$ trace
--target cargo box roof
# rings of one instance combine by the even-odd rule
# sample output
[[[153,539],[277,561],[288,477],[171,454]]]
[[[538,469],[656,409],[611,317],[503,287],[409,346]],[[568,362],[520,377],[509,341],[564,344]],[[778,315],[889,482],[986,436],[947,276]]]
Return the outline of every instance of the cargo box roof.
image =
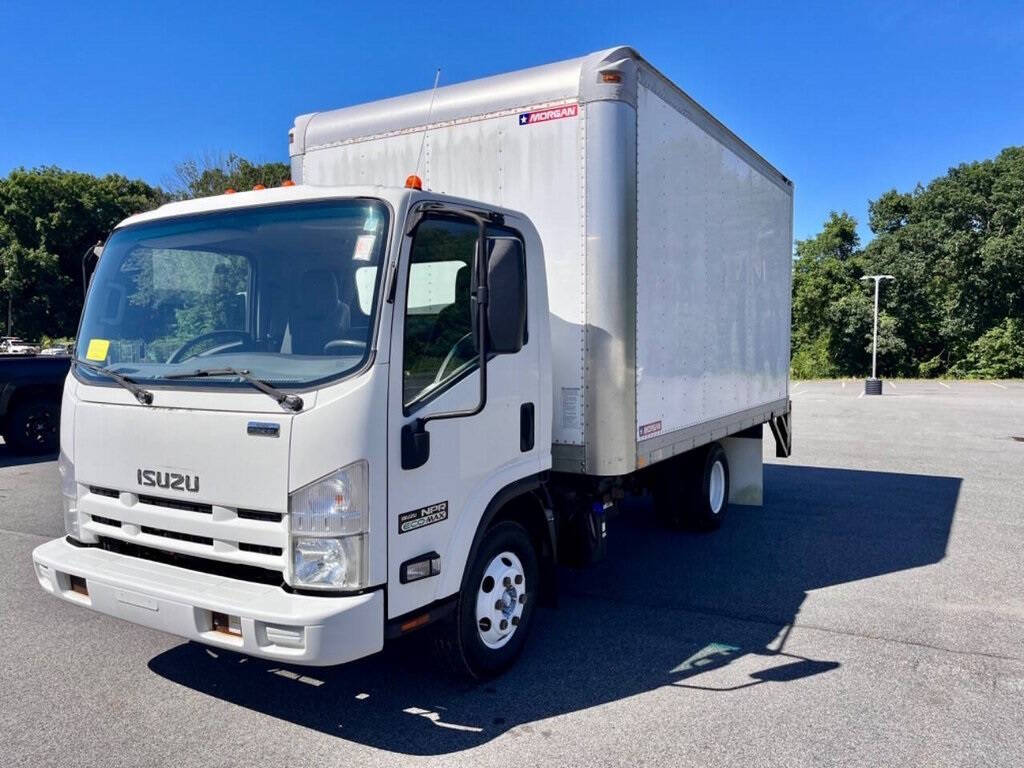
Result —
[[[441,87],[433,94],[428,90],[328,111],[311,113],[297,117],[289,137],[290,156],[294,157],[316,149],[377,137],[421,129],[427,125],[440,125],[503,112],[513,113],[526,107],[553,106],[561,103],[616,99],[635,104],[638,73],[641,69],[648,80],[657,83],[658,90],[679,102],[692,117],[707,126],[726,143],[757,162],[766,173],[789,186],[787,178],[650,64],[631,47],[619,46],[572,59]],[[616,71],[622,76],[621,86],[612,88],[600,81],[601,73]]]

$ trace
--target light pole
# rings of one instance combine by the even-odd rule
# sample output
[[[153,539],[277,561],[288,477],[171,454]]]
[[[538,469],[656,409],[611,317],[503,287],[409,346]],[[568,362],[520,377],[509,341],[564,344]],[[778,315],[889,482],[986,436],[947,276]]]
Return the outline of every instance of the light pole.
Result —
[[[891,275],[867,275],[860,278],[862,280],[874,280],[874,311],[872,361],[872,369],[871,378],[865,381],[865,395],[882,395],[882,382],[877,377],[877,345],[878,323],[879,291],[880,281],[886,279],[895,281],[895,277]]]

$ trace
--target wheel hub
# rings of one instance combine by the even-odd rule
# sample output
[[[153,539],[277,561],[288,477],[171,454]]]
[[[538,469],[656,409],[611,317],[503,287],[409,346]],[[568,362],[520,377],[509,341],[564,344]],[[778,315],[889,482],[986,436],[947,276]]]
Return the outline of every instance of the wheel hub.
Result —
[[[506,551],[495,556],[485,569],[477,595],[476,616],[479,635],[483,643],[489,648],[496,649],[505,645],[517,630],[525,607],[527,592],[524,569],[520,560],[514,553]]]

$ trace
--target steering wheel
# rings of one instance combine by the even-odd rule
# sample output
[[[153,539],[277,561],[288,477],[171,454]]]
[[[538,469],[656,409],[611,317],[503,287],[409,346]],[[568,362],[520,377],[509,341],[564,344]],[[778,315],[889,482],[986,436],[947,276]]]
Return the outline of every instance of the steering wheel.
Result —
[[[230,330],[216,330],[195,337],[185,342],[175,350],[171,354],[165,362],[169,364],[181,362],[194,357],[211,355],[245,344],[249,339],[249,335],[246,331]],[[224,339],[224,343],[216,343],[208,349],[189,354],[185,352],[201,346],[203,342],[219,340]]]
[[[360,355],[366,350],[367,343],[364,341],[349,339],[335,339],[325,344],[323,351],[326,354],[335,351],[350,349],[357,351]]]
[[[472,331],[461,337],[451,348],[444,359],[434,380],[435,384],[441,382],[445,377],[447,369],[456,356],[460,348],[468,341],[472,344]]]

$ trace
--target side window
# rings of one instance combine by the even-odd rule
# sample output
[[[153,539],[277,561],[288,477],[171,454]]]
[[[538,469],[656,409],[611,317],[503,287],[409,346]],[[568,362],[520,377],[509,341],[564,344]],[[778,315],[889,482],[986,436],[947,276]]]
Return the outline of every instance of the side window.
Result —
[[[478,230],[474,223],[463,220],[438,218],[425,220],[417,229],[411,252],[404,328],[403,405],[408,406],[441,389],[448,383],[476,365],[477,358],[472,339],[473,318],[471,312],[471,274]]]

